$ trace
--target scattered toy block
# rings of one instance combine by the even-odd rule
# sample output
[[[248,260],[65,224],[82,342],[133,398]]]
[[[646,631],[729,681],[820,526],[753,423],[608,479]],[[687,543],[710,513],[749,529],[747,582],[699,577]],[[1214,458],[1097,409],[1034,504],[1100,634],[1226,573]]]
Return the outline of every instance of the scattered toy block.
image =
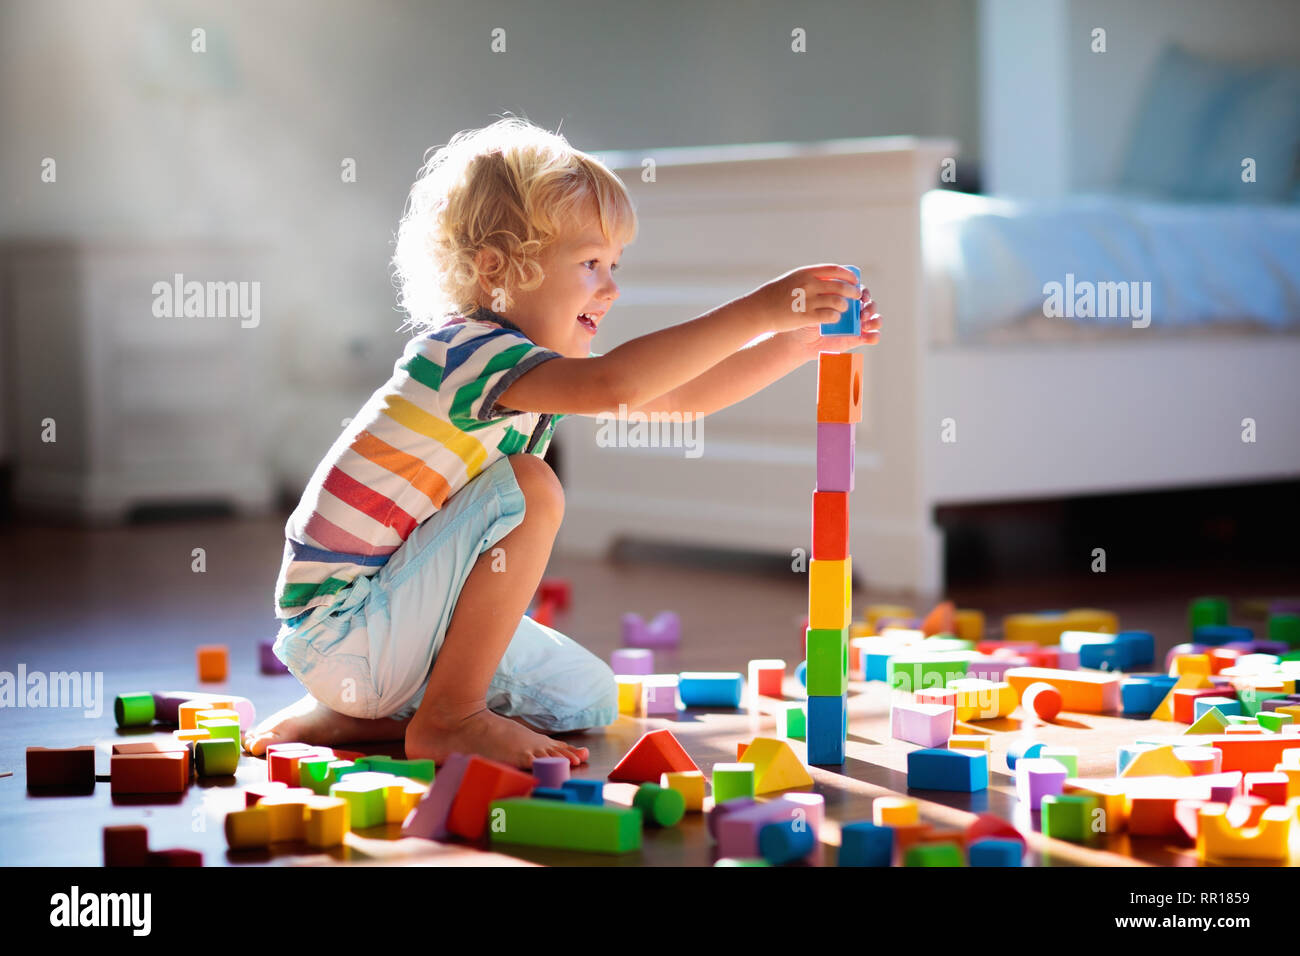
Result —
[[[965,678],[972,653],[965,651],[930,651],[920,647],[907,647],[890,654],[887,660],[885,678],[895,690],[910,693],[929,688],[951,686],[952,682]],[[870,668],[867,679],[872,679]]]
[[[1210,709],[1217,709],[1220,715],[1225,718],[1231,716],[1242,716],[1242,706],[1241,701],[1230,697],[1208,695],[1194,697],[1192,701],[1193,709],[1193,722],[1198,721]]]
[[[656,782],[664,772],[699,770],[681,745],[669,730],[662,729],[649,732],[642,736],[610,773],[608,777],[609,781],[635,783]]]
[[[684,707],[707,707],[738,708],[742,700],[744,677],[738,672],[682,672],[679,676],[678,691]]]
[[[910,703],[896,700],[891,707],[891,733],[893,737],[926,748],[937,748],[946,743],[953,733],[955,707],[947,705]]]
[[[843,696],[824,696],[810,695],[807,700],[807,743],[808,763],[815,765],[836,765],[844,763],[847,732],[847,718],[846,701]]]
[[[620,854],[635,851],[641,847],[642,815],[639,809],[515,797],[490,801],[485,817],[491,817],[489,838],[492,844],[512,844],[601,853]]]
[[[759,831],[758,848],[761,855],[766,861],[775,866],[786,865],[806,858],[813,851],[815,844],[813,832],[801,821],[792,819],[771,822],[763,825]]]
[[[817,560],[843,560],[849,556],[849,491],[814,491],[812,498],[812,549],[811,558]]]
[[[199,682],[221,682],[227,679],[229,667],[229,654],[228,647],[224,645],[207,645],[198,647],[196,651],[198,676]]]
[[[87,745],[69,748],[26,747],[26,773],[28,790],[55,789],[79,790],[92,791],[95,785],[95,746]]]
[[[1211,738],[1212,745],[1223,751],[1222,772],[1240,771],[1247,772],[1270,771],[1282,760],[1285,752],[1300,746],[1300,737],[1279,734],[1250,736],[1230,740],[1227,736]]]
[[[1289,779],[1286,773],[1280,772],[1257,772],[1245,773],[1243,785],[1247,796],[1254,797],[1265,800],[1270,804],[1285,805],[1288,799]]]
[[[1185,764],[1193,775],[1201,775],[1219,773],[1221,769],[1222,753],[1213,747],[1175,747],[1173,752],[1174,756]]]
[[[677,702],[679,678],[675,675],[647,675],[641,678],[641,699],[638,704],[639,716],[675,715],[677,711]]]
[[[569,611],[571,604],[571,585],[569,579],[559,578],[543,578],[539,584],[538,597],[543,601],[549,601],[557,611],[564,612]]]
[[[1196,735],[1219,734],[1224,732],[1228,725],[1226,717],[1215,708],[1211,707],[1200,716],[1186,731],[1186,735]]]
[[[173,848],[164,850],[152,851],[148,854],[148,860],[147,865],[151,867],[202,867],[202,855],[200,851],[181,848]]]
[[[444,840],[448,835],[446,821],[470,758],[464,754],[452,753],[437,774],[431,787],[403,822],[402,836],[416,837],[434,840]],[[565,781],[566,786],[575,781]]]
[[[636,717],[644,716],[641,710],[643,703],[642,687],[644,678],[642,676],[616,675],[615,679],[618,698],[618,710],[620,714]]]
[[[872,803],[872,816],[874,825],[891,827],[910,826],[919,824],[919,805],[916,800],[904,797],[877,797]]]
[[[1174,755],[1174,746],[1159,746],[1137,752],[1120,772],[1120,777],[1157,776],[1188,777],[1193,776],[1190,768]]]
[[[305,799],[304,826],[304,839],[308,846],[317,849],[327,849],[342,845],[350,828],[350,806],[347,800],[342,798],[314,795]]]
[[[266,751],[268,779],[285,783],[289,787],[300,787],[300,760],[311,757],[336,757],[332,750],[297,743],[270,745]]]
[[[229,849],[234,850],[267,847],[271,842],[271,811],[259,805],[241,810],[233,811],[225,815],[224,830]]]
[[[305,836],[305,820],[307,800],[317,797],[309,789],[298,787],[291,787],[263,797],[253,809],[266,811],[269,824],[270,843],[302,840]]]
[[[1055,759],[1067,769],[1069,777],[1078,777],[1078,748],[1059,746],[1046,746],[1039,752],[1039,759]]]
[[[477,756],[471,756],[465,769],[447,818],[446,826],[449,832],[469,840],[478,840],[483,834],[488,822],[488,806],[494,801],[526,796],[537,783],[532,775],[501,763]]]
[[[847,423],[817,422],[817,455],[816,486],[817,491],[840,492],[850,492],[854,490],[855,456],[855,425]]]
[[[146,726],[153,722],[155,714],[154,695],[150,692],[132,692],[117,695],[114,702],[114,718],[118,727]]]
[[[1015,772],[1017,796],[1020,801],[1027,804],[1030,810],[1040,810],[1043,797],[1062,794],[1068,774],[1064,766],[1055,760],[1045,759],[1041,758],[1023,758],[1017,761]]]
[[[579,779],[569,779],[562,784],[562,789],[574,793],[578,802],[594,805],[604,805],[604,784],[601,780]]]
[[[916,690],[914,696],[916,703],[949,706],[956,708],[957,698],[957,691],[951,688],[943,687],[935,687]]]
[[[1115,633],[1119,630],[1118,619],[1113,613],[1097,609],[1075,609],[1066,611],[1048,611],[1026,614],[1013,614],[1003,618],[1003,639],[1009,642],[1030,642],[1045,646],[1059,643],[1061,634],[1069,630]]]
[[[862,420],[862,379],[863,357],[860,352],[820,352],[818,358],[817,423],[856,424]]]
[[[705,794],[705,780],[702,771],[675,771],[661,774],[660,786],[678,792],[682,795],[685,812],[702,812]]]
[[[103,850],[103,866],[108,867],[136,867],[148,865],[148,829],[142,825],[116,825],[104,827],[102,836]]]
[[[266,781],[252,784],[243,788],[245,796],[245,807],[248,808],[256,805],[262,798],[287,789],[286,784],[279,782]]]
[[[142,741],[126,741],[112,744],[111,754],[158,753],[190,753],[190,748],[187,743],[175,740],[160,740],[153,739]]]
[[[1120,708],[1120,677],[1103,672],[1072,671],[1037,667],[1011,668],[1006,673],[1006,680],[1014,689],[1016,694],[1022,696],[1031,684],[1042,682],[1055,687],[1061,694],[1063,711],[1104,714],[1117,712]]]
[[[963,842],[968,846],[977,841],[988,839],[1008,840],[1019,843],[1022,854],[1026,845],[1026,839],[1013,824],[992,813],[978,813],[975,819],[966,828],[963,834]]]
[[[621,617],[623,646],[640,648],[673,647],[680,645],[681,627],[679,615],[672,611],[662,611],[651,621],[647,623],[635,612],[626,613]]]
[[[1093,813],[1100,807],[1096,798],[1085,794],[1061,794],[1045,794],[1040,801],[1041,817],[1041,831],[1045,836],[1080,843],[1092,843],[1098,836],[1092,829]]]
[[[749,683],[752,692],[758,696],[779,697],[783,696],[783,681],[786,664],[784,660],[776,659],[750,660],[748,665]]]
[[[212,739],[227,739],[235,743],[237,750],[241,747],[240,725],[236,720],[224,719],[199,719],[197,729],[206,730]]]
[[[943,601],[938,604],[926,615],[921,624],[921,630],[927,637],[938,634],[951,634],[956,633],[956,611],[954,603],[950,601]]]
[[[1038,757],[1045,745],[1041,742],[1022,738],[1009,745],[1006,754],[1006,761],[1009,769],[1015,771],[1019,759],[1030,759]]]
[[[646,783],[639,786],[633,800],[633,806],[641,812],[645,825],[659,827],[673,827],[684,817],[686,805],[683,795],[676,790],[651,783]]]
[[[964,722],[975,720],[994,719],[1010,715],[1019,703],[1020,694],[1009,682],[994,682],[977,678],[959,678],[947,681],[948,687],[957,691],[956,720]]]
[[[384,824],[388,819],[389,796],[387,792],[393,779],[390,775],[382,775],[371,772],[357,772],[344,777],[330,786],[328,796],[345,800],[348,804],[350,826],[354,831]]]
[[[577,798],[577,794],[570,790],[566,790],[561,787],[557,788],[537,787],[531,792],[530,797],[534,799],[552,799],[573,802],[580,802]]]
[[[726,857],[749,858],[759,856],[758,840],[762,827],[768,823],[798,819],[807,811],[783,796],[764,803],[755,803],[729,812],[719,818],[715,828],[719,854]]]
[[[1265,729],[1274,733],[1280,733],[1283,726],[1294,723],[1294,716],[1290,713],[1260,710],[1256,715],[1258,724]]]
[[[807,676],[807,693],[821,696],[832,696],[846,693],[849,669],[848,628],[810,628],[806,630]]]
[[[972,867],[1014,867],[1023,865],[1023,845],[1013,840],[987,838],[968,844],[967,849],[968,865]]]
[[[904,856],[904,866],[915,867],[961,867],[967,865],[960,846],[954,842],[945,841],[933,843],[923,843],[909,848]]]
[[[982,752],[938,749],[924,749],[907,753],[908,788],[970,792],[987,789],[989,781],[988,756]]]
[[[947,739],[947,745],[949,749],[959,749],[980,751],[987,754],[991,754],[990,737],[977,734],[957,734]]]
[[[571,761],[566,757],[545,756],[532,758],[531,771],[540,786],[554,788],[559,788],[571,775]]]
[[[1042,682],[1033,682],[1026,686],[1021,703],[1026,714],[1033,714],[1040,719],[1046,721],[1052,721],[1059,713],[1062,707],[1063,699],[1059,690],[1052,685]]]
[[[164,752],[165,753],[123,754],[115,755],[110,758],[110,786],[112,794],[134,794],[179,793],[184,791],[189,781],[190,773],[190,758],[188,753]]]
[[[775,714],[777,722],[777,732],[779,736],[792,739],[805,740],[806,736],[806,714],[803,704],[790,703],[778,707]]]
[[[753,791],[755,795],[813,785],[813,780],[805,767],[786,741],[773,738],[757,737],[745,748],[739,759],[754,766]]]
[[[654,673],[654,656],[653,651],[647,648],[618,648],[611,653],[611,668],[616,675],[648,675]]]
[[[290,673],[288,668],[278,657],[274,652],[274,639],[269,639],[259,640],[259,671],[265,675],[278,675]]]
[[[809,573],[809,628],[838,630],[847,628],[851,622],[851,555],[841,559],[810,559],[808,563]]]
[[[1264,811],[1257,827],[1233,827],[1227,820],[1227,807],[1219,803],[1208,803],[1201,806],[1198,816],[1197,855],[1203,862],[1227,859],[1246,859],[1276,861],[1286,861],[1290,855],[1288,841],[1295,810],[1286,806],[1270,806]]]
[[[238,745],[232,740],[221,738],[198,741],[195,745],[195,770],[198,776],[203,777],[224,776],[233,775],[237,769],[240,751]]]
[[[862,822],[855,822],[841,827],[841,843],[837,862],[837,866],[862,867],[887,867],[891,865],[894,854],[895,830],[891,826]]]
[[[712,768],[712,787],[715,803],[720,803],[740,797],[755,797],[754,785],[755,767],[753,763],[732,762],[734,763],[715,763]]]

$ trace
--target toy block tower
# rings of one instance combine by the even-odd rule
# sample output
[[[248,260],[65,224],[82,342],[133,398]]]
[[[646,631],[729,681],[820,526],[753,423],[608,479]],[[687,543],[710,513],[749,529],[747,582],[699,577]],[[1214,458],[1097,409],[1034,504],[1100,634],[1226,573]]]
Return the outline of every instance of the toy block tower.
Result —
[[[818,361],[817,428],[817,477],[812,506],[812,552],[809,567],[809,624],[806,634],[808,712],[807,717],[807,747],[809,764],[843,764],[845,757],[849,630],[852,618],[851,597],[851,556],[849,552],[849,496],[854,486],[854,430],[862,415],[862,354],[821,352]],[[837,327],[833,334],[854,333]]]

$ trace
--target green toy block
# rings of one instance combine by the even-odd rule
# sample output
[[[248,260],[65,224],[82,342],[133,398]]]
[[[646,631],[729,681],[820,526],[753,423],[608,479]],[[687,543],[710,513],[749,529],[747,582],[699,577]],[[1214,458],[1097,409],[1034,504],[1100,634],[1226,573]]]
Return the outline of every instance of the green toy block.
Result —
[[[329,794],[329,787],[338,780],[334,767],[341,762],[351,766],[351,761],[339,761],[331,757],[323,756],[301,758],[298,763],[299,785],[312,790],[317,795],[324,796]]]
[[[1050,747],[1044,747],[1038,756],[1044,759],[1054,759],[1066,767],[1069,778],[1078,777],[1078,753],[1074,748]]]
[[[1278,613],[1268,617],[1268,640],[1277,641],[1283,642],[1293,648],[1300,647],[1300,615],[1293,613]]]
[[[1288,695],[1280,691],[1265,691],[1247,687],[1239,690],[1238,697],[1242,705],[1242,714],[1247,717],[1254,717],[1260,712],[1263,702],[1269,699],[1283,697]]]
[[[236,772],[240,751],[239,745],[235,741],[222,737],[222,738],[194,741],[194,752],[195,772],[201,777],[223,776],[232,775]]]
[[[960,651],[927,653],[913,648],[909,648],[899,654],[889,657],[887,679],[894,689],[911,693],[918,690],[945,687],[949,681],[966,677],[970,656]]]
[[[555,800],[523,798],[511,798],[493,801],[489,804],[488,825],[489,839],[492,844],[512,844],[603,853],[620,854],[640,849],[642,836],[642,815],[641,810],[610,805],[597,805]]]
[[[809,628],[806,632],[807,658],[807,694],[818,696],[838,696],[847,693],[848,667],[848,628],[836,629],[819,629]]]
[[[729,858],[725,857],[717,860],[714,864],[715,867],[771,867],[770,863],[763,859],[747,859]]]
[[[966,863],[961,847],[954,842],[938,842],[915,845],[909,848],[904,859],[904,866],[913,867],[964,867]]]
[[[1222,734],[1228,723],[1228,719],[1216,707],[1211,707],[1184,732],[1189,735],[1195,735]]]
[[[1230,714],[1225,717],[1228,724],[1235,725],[1258,724],[1257,716],[1236,715]]]
[[[345,799],[348,803],[351,829],[356,830],[383,824],[386,820],[386,808],[385,783],[372,781],[349,782],[345,778],[330,786],[328,795]]]
[[[151,692],[134,692],[116,696],[114,704],[114,715],[117,726],[122,727],[143,726],[152,723],[155,717],[155,698]]]
[[[1293,723],[1293,718],[1291,714],[1265,711],[1261,710],[1257,716],[1258,722],[1260,726],[1274,733],[1280,733],[1283,725]]]
[[[1217,597],[1202,597],[1190,601],[1188,614],[1189,634],[1194,633],[1197,627],[1211,625],[1229,625],[1229,606],[1227,598]]]
[[[225,738],[232,740],[238,749],[240,742],[240,728],[237,720],[223,719],[207,719],[197,721],[198,729],[207,729],[212,739]]]
[[[351,772],[365,771],[383,772],[425,782],[432,783],[435,775],[435,762],[429,759],[407,760],[381,755],[364,756],[355,761],[356,770]]]
[[[722,763],[713,765],[712,788],[715,805],[739,797],[755,797],[754,765],[750,763]]]
[[[1092,827],[1095,812],[1101,804],[1095,795],[1076,794],[1043,795],[1041,805],[1041,830],[1044,836],[1080,843],[1094,842],[1098,835]]]
[[[784,705],[777,713],[778,735],[792,739],[805,740],[807,732],[806,723],[806,712],[803,704],[791,704]]]
[[[664,788],[654,783],[645,783],[639,787],[633,799],[633,806],[642,812],[644,824],[660,827],[674,827],[683,817],[685,812],[685,797],[679,790]]]

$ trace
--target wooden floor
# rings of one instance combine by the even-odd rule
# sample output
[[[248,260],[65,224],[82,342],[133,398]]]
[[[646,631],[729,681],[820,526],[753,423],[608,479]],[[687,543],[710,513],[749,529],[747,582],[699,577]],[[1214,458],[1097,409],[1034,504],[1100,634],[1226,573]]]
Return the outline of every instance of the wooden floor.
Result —
[[[274,636],[272,593],[282,549],[283,517],[260,520],[209,520],[98,530],[22,526],[5,528],[0,568],[9,592],[0,622],[1,670],[102,672],[103,712],[91,717],[80,708],[0,709],[0,774],[0,837],[0,865],[99,865],[101,828],[107,824],[145,823],[154,848],[187,847],[203,851],[205,865],[377,863],[512,865],[522,862],[621,865],[709,865],[715,856],[698,814],[672,830],[648,832],[642,851],[614,858],[528,850],[506,856],[467,847],[401,839],[396,825],[351,835],[347,846],[331,854],[305,855],[292,846],[271,854],[227,853],[220,820],[240,800],[237,788],[265,777],[263,761],[245,757],[234,783],[194,786],[176,801],[111,799],[106,781],[83,796],[30,796],[25,790],[24,747],[99,744],[102,771],[116,733],[110,704],[117,693],[136,690],[195,689],[194,647],[223,642],[232,648],[229,683],[203,687],[249,697],[265,715],[302,694],[295,679],[258,674],[256,641]],[[574,609],[555,625],[604,658],[619,644],[618,623],[622,612],[674,609],[682,616],[684,637],[678,653],[657,655],[657,671],[744,669],[751,658],[782,657],[792,671],[801,656],[799,626],[806,604],[806,578],[765,561],[726,561],[715,555],[626,554],[601,563],[555,556],[548,573],[572,580]],[[1224,593],[1248,610],[1250,599],[1300,591],[1293,572],[1253,573],[1203,567],[1192,571],[1095,574],[1085,578],[1017,581],[951,592],[959,606],[984,609],[992,626],[1008,612],[1077,606],[1105,607],[1118,613],[1123,627],[1153,630],[1161,652],[1184,638],[1186,600],[1202,593]],[[851,684],[848,759],[842,770],[812,769],[816,790],[826,798],[828,824],[822,833],[828,862],[833,861],[840,823],[869,819],[874,797],[906,792],[906,746],[888,737],[888,691],[882,684]],[[638,736],[649,729],[670,726],[700,767],[735,759],[736,742],[774,731],[773,719],[759,712],[686,712],[676,721],[622,719],[602,732],[580,735],[592,759],[574,775],[602,779]],[[1009,719],[994,727],[989,790],[970,795],[917,792],[924,822],[959,829],[981,810],[1013,818],[1016,802],[1003,755],[1017,723]],[[1033,833],[1030,865],[1130,864],[1196,865],[1186,849],[1120,835],[1100,849],[1084,849]],[[1112,775],[1115,748],[1151,728],[1123,718],[1073,716],[1041,731],[1041,738],[1081,748],[1081,776]],[[906,600],[909,596],[857,589],[853,603]],[[607,800],[628,803],[633,787],[608,784]],[[195,548],[205,549],[206,572],[191,570]],[[1013,820],[1027,832],[1037,830],[1037,814]],[[799,689],[790,676],[786,693]]]

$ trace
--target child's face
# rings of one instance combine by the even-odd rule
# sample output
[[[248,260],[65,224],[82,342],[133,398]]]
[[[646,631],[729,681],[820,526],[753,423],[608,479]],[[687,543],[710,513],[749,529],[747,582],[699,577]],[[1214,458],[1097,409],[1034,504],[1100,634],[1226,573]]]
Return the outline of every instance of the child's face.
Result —
[[[612,276],[624,247],[607,244],[595,220],[586,220],[587,224],[562,236],[540,258],[545,278],[537,289],[516,295],[516,302],[507,318],[514,322],[535,342],[567,357],[584,358],[589,355],[596,330],[620,292]],[[579,318],[580,313],[591,313],[591,321]]]

